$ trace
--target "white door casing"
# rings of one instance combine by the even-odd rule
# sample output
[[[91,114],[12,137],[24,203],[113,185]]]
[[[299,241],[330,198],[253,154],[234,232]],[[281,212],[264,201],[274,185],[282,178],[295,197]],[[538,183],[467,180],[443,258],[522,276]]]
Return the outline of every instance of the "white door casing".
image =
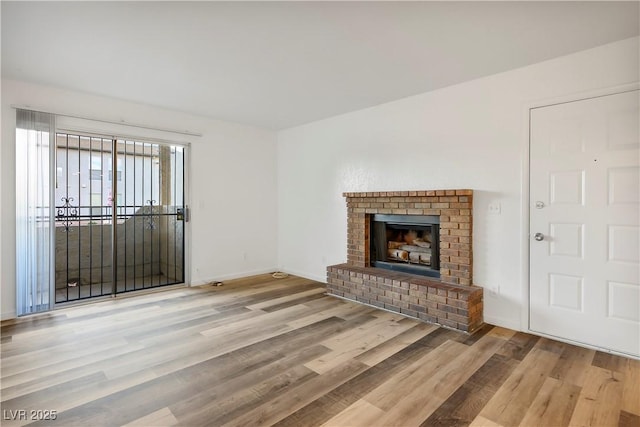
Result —
[[[530,331],[640,357],[640,123],[639,90],[530,109]],[[536,233],[541,233],[543,240],[535,240]]]

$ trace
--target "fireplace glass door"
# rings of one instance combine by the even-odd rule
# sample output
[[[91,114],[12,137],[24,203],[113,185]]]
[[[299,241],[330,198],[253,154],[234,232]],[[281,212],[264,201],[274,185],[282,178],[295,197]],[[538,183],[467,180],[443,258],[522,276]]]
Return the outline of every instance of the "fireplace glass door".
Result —
[[[376,267],[383,268],[434,277],[439,277],[439,216],[391,215],[374,215],[371,222],[372,226],[371,233],[371,264]]]

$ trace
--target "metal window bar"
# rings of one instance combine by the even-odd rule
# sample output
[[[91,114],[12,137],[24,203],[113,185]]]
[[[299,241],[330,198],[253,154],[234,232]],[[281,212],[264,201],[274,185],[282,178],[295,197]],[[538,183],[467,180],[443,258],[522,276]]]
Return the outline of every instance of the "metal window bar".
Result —
[[[68,203],[69,199],[68,191],[69,187],[69,164],[68,135],[65,135],[66,147],[67,149],[65,150],[66,158],[65,166],[66,174],[65,188],[66,200]],[[65,283],[69,284],[69,260],[67,255],[66,262],[66,266]],[[68,224],[67,222],[66,227],[67,234],[66,235],[66,251],[68,256],[69,245]],[[68,285],[65,287],[66,291],[66,301],[69,301],[69,287]]]
[[[151,216],[149,225],[150,233],[150,259],[151,261],[149,266],[150,274],[150,282],[153,286],[153,267],[154,251],[153,249],[154,231],[156,227],[153,216]],[[150,208],[151,213],[153,213],[154,205],[155,201],[153,191],[153,183],[154,179],[153,174],[153,158],[151,158],[149,167],[150,171]],[[149,144],[151,150],[153,153],[153,145]]]
[[[142,277],[146,277],[146,266],[144,261],[146,258],[146,244],[145,246],[146,238],[146,234],[144,230],[144,222],[143,220],[142,237],[142,269],[141,267],[142,273]],[[141,194],[143,201],[145,196],[145,175],[146,177],[145,168],[145,163],[144,157],[142,163],[141,186]],[[146,148],[146,144],[142,143],[142,151],[144,155]],[[141,287],[143,287],[143,282]]]
[[[104,290],[104,268],[103,264],[104,260],[104,231],[105,225],[104,221],[102,217],[100,217],[100,293],[103,294]],[[100,193],[100,211],[102,214],[102,206],[104,199],[104,140],[100,139]]]
[[[126,140],[123,146],[124,147],[122,157],[123,171],[116,171],[116,179],[118,179],[118,175],[123,176],[123,182],[124,186],[123,191],[123,201],[125,205],[124,210],[125,216],[127,212],[126,206],[127,202],[127,187],[126,183],[127,177],[127,153]],[[124,250],[124,275],[123,279],[124,283],[124,290],[127,291],[128,279],[127,281],[128,275],[128,248],[126,242],[125,242],[123,250]],[[128,235],[127,231],[128,225],[125,220],[124,226],[124,230],[125,236]],[[121,210],[122,213],[122,207]]]
[[[93,179],[94,181],[93,172],[93,146],[94,138],[90,138],[89,143],[89,166],[90,170],[89,175],[89,197],[90,205],[93,206]],[[90,222],[89,227],[89,249],[90,253],[89,260],[89,280],[90,294],[92,294],[93,280],[93,226]],[[88,212],[92,213],[92,207],[90,207]]]
[[[181,178],[182,191],[180,193],[180,205],[182,209],[183,215],[188,215],[186,207],[184,201],[184,181],[185,183],[184,174],[185,173],[184,166],[184,149],[180,149],[180,169],[182,177]],[[184,244],[180,246],[180,260],[181,280],[184,281],[184,259],[185,255],[184,250]],[[184,242],[184,225],[187,218],[184,218],[180,225],[182,237],[182,241]],[[176,191],[176,201],[179,194]],[[176,162],[176,170],[177,168],[178,161]],[[176,152],[178,151],[176,148]]]
[[[172,197],[173,211],[177,213],[177,158],[177,147],[173,147],[173,165],[172,169],[173,173],[173,185],[174,185]],[[174,272],[173,277],[176,278],[178,277],[177,272],[177,248],[175,244],[173,246],[174,264]],[[174,222],[174,239],[178,240],[177,239],[177,216]]]
[[[82,298],[81,285],[81,276],[80,272],[82,271],[82,260],[81,256],[83,247],[82,246],[81,228],[79,222],[77,222],[78,244],[78,272],[77,276],[76,289],[78,293],[78,298]],[[77,185],[78,190],[77,192],[78,198],[77,202],[79,206],[82,203],[81,198],[82,193],[81,188],[81,172],[82,174],[81,161],[80,149],[81,143],[81,139],[78,135],[77,139],[78,149],[78,159],[77,166],[78,166],[76,174],[77,178]],[[81,214],[81,210],[79,208],[79,214]]]
[[[135,161],[137,152],[137,145],[134,141],[133,146],[134,153],[133,151],[134,162],[133,165],[134,170],[133,187],[134,192],[133,199],[135,205],[136,197],[136,183],[137,177],[136,168],[137,162]],[[135,249],[133,252],[134,264],[133,262],[134,275],[133,282],[133,291],[136,287],[136,278],[135,280],[137,263],[136,260],[136,255],[137,251]],[[137,238],[137,234],[136,219],[133,219],[133,234],[134,248],[136,247]],[[134,213],[136,210],[134,207]]]

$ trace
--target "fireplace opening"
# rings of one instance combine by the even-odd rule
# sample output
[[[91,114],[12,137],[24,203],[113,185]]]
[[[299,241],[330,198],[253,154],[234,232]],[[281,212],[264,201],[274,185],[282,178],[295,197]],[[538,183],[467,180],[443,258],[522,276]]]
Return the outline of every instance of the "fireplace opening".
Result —
[[[432,277],[440,278],[439,265],[439,216],[423,215],[385,215],[377,214],[372,216],[370,237],[370,254],[371,266]]]

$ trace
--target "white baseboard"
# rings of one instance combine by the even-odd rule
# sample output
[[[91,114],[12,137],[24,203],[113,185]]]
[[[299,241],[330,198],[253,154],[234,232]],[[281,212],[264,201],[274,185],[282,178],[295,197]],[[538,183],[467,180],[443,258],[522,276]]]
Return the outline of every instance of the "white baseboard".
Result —
[[[483,317],[484,322],[489,324],[506,328],[517,331],[523,331],[519,322],[499,317],[495,317],[484,314]]]
[[[279,271],[281,271],[286,273],[292,275],[312,280],[317,281],[321,283],[326,283],[326,275],[321,277],[316,275],[305,272],[298,271],[289,269],[283,269]]]
[[[17,313],[14,311],[12,311],[10,312],[1,313],[0,316],[0,320],[6,320],[13,319],[17,318]]]
[[[275,267],[272,268],[256,270],[227,274],[204,279],[195,280],[190,283],[190,286],[199,286],[214,282],[222,282],[226,280],[230,280],[248,277],[258,275],[271,273],[279,270]]]

